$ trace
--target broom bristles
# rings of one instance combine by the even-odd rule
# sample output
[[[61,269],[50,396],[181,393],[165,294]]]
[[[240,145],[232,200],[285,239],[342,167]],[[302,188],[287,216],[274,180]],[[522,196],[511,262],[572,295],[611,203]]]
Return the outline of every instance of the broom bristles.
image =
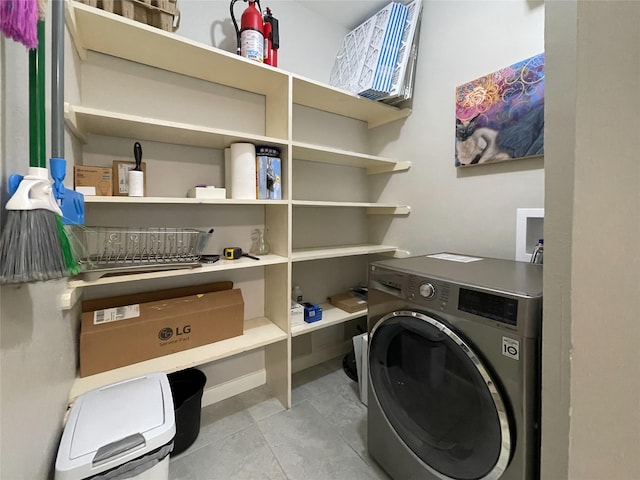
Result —
[[[56,222],[64,261],[66,269],[69,275],[75,275],[80,273],[80,267],[74,256],[71,242],[64,224],[61,217],[56,215]]]
[[[23,283],[42,281],[63,278],[71,275],[77,272],[78,264],[73,261],[70,246],[67,255],[64,244],[65,239],[68,247],[69,241],[63,228],[61,233],[58,223],[60,219],[56,214],[48,210],[7,210],[7,221],[0,238],[0,283],[6,284]]]

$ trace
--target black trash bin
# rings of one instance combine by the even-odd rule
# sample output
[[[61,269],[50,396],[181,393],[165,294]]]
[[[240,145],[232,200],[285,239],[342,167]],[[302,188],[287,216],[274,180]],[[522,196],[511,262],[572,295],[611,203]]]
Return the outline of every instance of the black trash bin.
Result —
[[[171,456],[174,456],[184,451],[194,443],[198,436],[200,430],[201,408],[201,403],[203,392],[207,379],[205,374],[197,369],[191,368],[169,374],[168,377],[174,404],[176,433],[174,441],[174,446]]]

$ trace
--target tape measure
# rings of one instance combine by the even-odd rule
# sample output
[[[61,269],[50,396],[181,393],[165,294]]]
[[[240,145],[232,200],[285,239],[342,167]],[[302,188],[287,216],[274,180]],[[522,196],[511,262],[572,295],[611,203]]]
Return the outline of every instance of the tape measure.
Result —
[[[225,259],[232,260],[239,259],[242,255],[242,249],[238,247],[226,247],[228,248],[224,248],[223,254]]]
[[[259,258],[248,254],[243,252],[240,247],[226,247],[223,251],[223,255],[225,259],[230,260],[235,260],[241,257],[245,257],[250,258],[255,260],[259,260]]]

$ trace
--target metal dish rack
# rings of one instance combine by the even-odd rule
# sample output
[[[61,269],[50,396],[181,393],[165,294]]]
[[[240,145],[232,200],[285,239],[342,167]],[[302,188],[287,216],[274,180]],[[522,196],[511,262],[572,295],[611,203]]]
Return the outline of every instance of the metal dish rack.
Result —
[[[111,273],[119,273],[192,267],[200,266],[199,260],[211,232],[192,229],[160,228],[123,228],[101,227],[86,227],[76,231],[76,235],[81,247],[80,263],[85,266],[85,272],[100,276]]]

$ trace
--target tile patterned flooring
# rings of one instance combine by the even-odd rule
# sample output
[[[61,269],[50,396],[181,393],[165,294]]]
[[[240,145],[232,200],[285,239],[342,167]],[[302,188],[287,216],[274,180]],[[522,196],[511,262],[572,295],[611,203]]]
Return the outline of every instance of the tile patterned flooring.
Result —
[[[201,428],[198,438],[190,448],[170,460],[170,480],[390,480],[366,453],[366,407],[359,401],[356,383],[349,379],[342,369],[342,358],[337,358],[295,374],[292,380],[292,408],[287,410],[261,387],[202,409]]]

